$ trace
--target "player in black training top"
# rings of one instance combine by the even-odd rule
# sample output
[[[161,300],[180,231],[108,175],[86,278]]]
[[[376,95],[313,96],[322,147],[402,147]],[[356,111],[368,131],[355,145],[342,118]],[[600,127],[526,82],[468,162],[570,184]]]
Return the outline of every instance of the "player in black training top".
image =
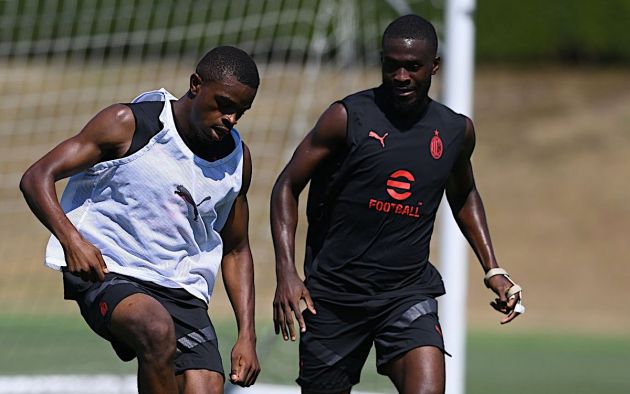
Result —
[[[444,347],[435,298],[445,293],[441,277],[429,260],[429,247],[437,209],[444,190],[456,220],[477,256],[486,274],[485,282],[498,296],[492,304],[495,309],[507,315],[501,322],[508,323],[525,310],[520,302],[521,290],[498,265],[493,251],[482,202],[475,186],[470,159],[476,141],[472,121],[428,97],[432,76],[438,71],[437,38],[433,25],[419,16],[407,15],[397,19],[385,29],[382,42],[382,85],[347,97],[331,105],[321,116],[313,130],[305,137],[274,185],[271,203],[271,222],[276,256],[277,286],[273,307],[275,331],[287,339],[296,340],[293,318],[297,319],[301,330],[299,383],[305,393],[347,393],[359,380],[360,372],[373,343],[376,347],[378,372],[391,378],[399,393],[444,392]],[[309,224],[306,249],[304,283],[296,271],[294,257],[298,196],[310,180],[307,213]],[[300,313],[300,299],[306,301],[307,309]]]

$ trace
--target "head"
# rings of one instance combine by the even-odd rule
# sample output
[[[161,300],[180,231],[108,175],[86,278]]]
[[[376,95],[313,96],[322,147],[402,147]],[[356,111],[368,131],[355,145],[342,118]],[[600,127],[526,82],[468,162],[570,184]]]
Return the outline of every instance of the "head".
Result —
[[[418,15],[407,15],[398,18],[389,24],[383,35],[382,42],[382,73],[383,85],[393,104],[395,109],[403,113],[408,113],[422,107],[427,100],[432,77],[438,71],[440,58],[436,56],[438,43],[436,31],[431,23]]]
[[[240,49],[229,46],[220,46],[207,53],[198,63],[195,73],[191,75],[188,96],[192,100],[189,121],[190,136],[199,142],[217,141],[227,136],[241,117],[251,106],[255,97],[260,81],[256,64],[248,54]]]

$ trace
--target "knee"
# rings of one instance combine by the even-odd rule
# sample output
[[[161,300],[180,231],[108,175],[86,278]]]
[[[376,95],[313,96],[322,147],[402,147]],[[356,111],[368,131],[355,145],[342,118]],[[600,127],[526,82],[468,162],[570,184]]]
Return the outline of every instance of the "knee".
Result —
[[[424,384],[417,393],[424,394],[444,394],[445,390],[443,386],[444,385],[430,383],[428,384]]]
[[[117,338],[132,348],[139,360],[148,361],[166,362],[174,357],[176,349],[176,338],[174,324],[172,318],[166,309],[155,300],[143,294],[134,294],[121,302],[113,311],[110,330]]]
[[[444,380],[436,377],[433,378],[425,376],[420,380],[415,380],[403,379],[402,384],[397,385],[400,391],[407,394],[445,394],[445,387]]]
[[[445,394],[445,388],[443,384],[436,383],[430,382],[399,382],[395,385],[399,393],[408,394]]]
[[[225,382],[223,376],[217,372],[200,369],[195,370],[187,370],[182,374],[178,376],[180,387],[184,387],[182,392],[187,393],[193,393],[224,394],[224,384]]]
[[[175,357],[176,347],[176,337],[173,323],[169,315],[169,319],[153,320],[144,323],[137,332],[138,336],[136,337],[137,345],[137,354],[138,358],[147,361],[153,361],[170,360]]]

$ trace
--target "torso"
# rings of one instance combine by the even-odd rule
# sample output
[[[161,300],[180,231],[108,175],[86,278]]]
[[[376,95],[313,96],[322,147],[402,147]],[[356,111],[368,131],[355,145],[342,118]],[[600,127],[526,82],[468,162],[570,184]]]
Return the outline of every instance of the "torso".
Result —
[[[146,122],[141,119],[139,123],[158,124],[163,126],[156,134],[152,128],[134,134],[137,138],[148,139],[144,144],[131,144],[134,150],[124,157],[99,163],[87,170],[70,178],[61,200],[61,204],[68,217],[83,236],[100,250],[110,271],[173,288],[182,288],[205,302],[209,301],[222,255],[222,242],[220,234],[242,185],[243,151],[241,140],[236,130],[232,130],[233,150],[220,160],[209,162],[195,155],[182,140],[175,126],[170,100],[175,98],[164,91],[155,91],[141,95],[138,101],[146,101],[149,108],[159,106],[159,122],[154,119]],[[63,250],[55,238],[51,237],[47,251],[46,264],[54,268],[65,265]],[[163,100],[156,105],[147,102]]]
[[[378,89],[371,89],[350,96],[341,101],[348,114],[347,149],[336,158],[318,169],[311,182],[308,205],[309,228],[305,268],[308,288],[318,297],[334,299],[339,296],[359,302],[376,298],[389,298],[407,294],[441,295],[445,292],[441,279],[434,267],[428,262],[430,242],[436,213],[451,170],[461,150],[465,128],[465,118],[436,102],[430,101],[424,114],[409,128],[398,128],[388,118],[378,100]]]

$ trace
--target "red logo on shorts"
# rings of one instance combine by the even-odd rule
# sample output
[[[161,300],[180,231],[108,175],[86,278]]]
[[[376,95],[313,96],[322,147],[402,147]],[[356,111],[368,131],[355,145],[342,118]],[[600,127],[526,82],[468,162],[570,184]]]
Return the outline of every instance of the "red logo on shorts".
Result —
[[[100,309],[100,314],[104,317],[106,314],[108,310],[108,308],[107,304],[103,301],[101,301],[99,305]]]
[[[435,328],[439,335],[441,336],[443,335],[439,325],[435,325]]]
[[[408,171],[404,170],[398,170],[391,174],[389,179],[387,182],[387,193],[393,198],[399,201],[405,200],[411,196],[411,192],[409,191],[411,187],[411,182],[414,182],[415,180],[414,176]]]
[[[430,143],[430,150],[431,154],[434,159],[440,159],[443,153],[443,144],[441,139],[439,136],[439,130],[435,129],[437,130],[434,130],[434,135]]]

